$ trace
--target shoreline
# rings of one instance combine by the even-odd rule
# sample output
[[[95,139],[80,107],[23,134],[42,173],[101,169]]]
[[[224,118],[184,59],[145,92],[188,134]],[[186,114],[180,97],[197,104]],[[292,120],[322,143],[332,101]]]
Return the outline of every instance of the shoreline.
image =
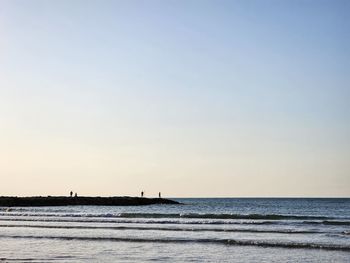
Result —
[[[55,196],[46,196],[20,197],[0,196],[0,207],[17,207],[40,206],[76,206],[80,205],[101,206],[138,206],[158,204],[182,204],[178,202],[173,200],[162,198],[156,198],[134,197],[125,196],[103,197],[95,197],[81,196],[77,197]]]

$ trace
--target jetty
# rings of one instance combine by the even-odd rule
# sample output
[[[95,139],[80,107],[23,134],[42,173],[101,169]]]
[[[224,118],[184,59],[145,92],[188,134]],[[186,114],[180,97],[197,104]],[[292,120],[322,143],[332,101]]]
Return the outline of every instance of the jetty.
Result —
[[[0,196],[0,206],[5,207],[17,207],[40,206],[80,206],[84,205],[97,206],[137,206],[150,205],[161,204],[168,205],[181,204],[178,202],[173,200],[162,198],[156,198],[134,197],[125,196],[105,197],[95,197],[81,196],[77,197],[55,196],[50,196],[18,197],[14,197]]]

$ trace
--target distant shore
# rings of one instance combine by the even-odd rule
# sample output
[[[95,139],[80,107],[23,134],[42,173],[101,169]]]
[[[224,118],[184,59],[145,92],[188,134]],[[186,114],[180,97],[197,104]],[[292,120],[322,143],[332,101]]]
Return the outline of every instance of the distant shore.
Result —
[[[84,205],[107,206],[137,206],[159,204],[180,204],[179,202],[167,199],[161,198],[130,197],[126,196],[120,197],[88,197],[84,196],[78,197],[52,196],[42,197],[43,196],[25,197],[12,197],[2,196],[0,199],[0,206],[5,207],[32,206],[69,206]]]

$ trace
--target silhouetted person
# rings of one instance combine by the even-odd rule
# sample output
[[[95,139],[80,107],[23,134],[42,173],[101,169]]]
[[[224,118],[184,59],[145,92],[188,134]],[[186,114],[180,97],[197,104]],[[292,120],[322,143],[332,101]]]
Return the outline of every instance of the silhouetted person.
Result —
[[[77,193],[75,193],[75,197],[78,197]]]
[[[145,196],[144,195],[144,191],[141,191],[141,197]]]
[[[161,198],[161,192],[159,192],[159,198]]]
[[[73,192],[71,190],[70,195],[71,198],[73,196]]]

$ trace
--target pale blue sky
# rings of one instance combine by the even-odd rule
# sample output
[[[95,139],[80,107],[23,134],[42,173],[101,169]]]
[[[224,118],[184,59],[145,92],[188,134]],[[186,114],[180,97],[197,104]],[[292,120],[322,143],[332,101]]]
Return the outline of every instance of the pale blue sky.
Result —
[[[0,176],[1,180],[0,193],[4,195],[65,194],[72,188],[80,193],[90,195],[135,195],[142,189],[151,195],[163,191],[165,196],[350,196],[350,1],[344,1],[111,1],[0,1]]]

